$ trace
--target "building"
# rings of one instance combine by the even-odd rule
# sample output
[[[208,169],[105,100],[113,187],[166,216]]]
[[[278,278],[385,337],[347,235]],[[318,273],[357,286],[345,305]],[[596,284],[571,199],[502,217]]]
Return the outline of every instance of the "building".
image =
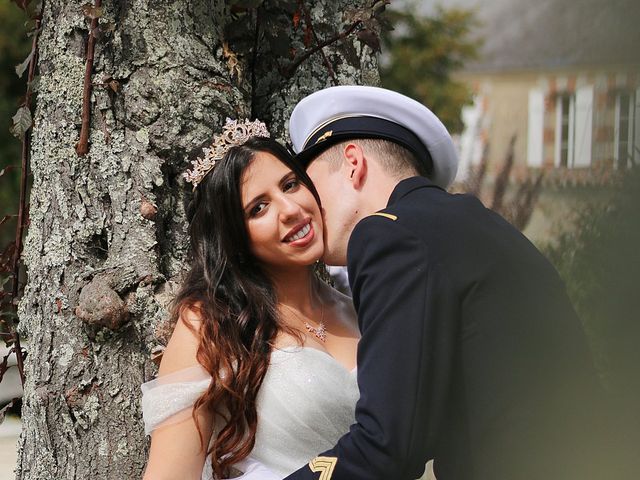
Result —
[[[640,162],[640,2],[629,0],[540,0],[536,2],[521,0],[450,0],[443,5],[476,9],[481,25],[477,36],[483,39],[480,58],[458,75],[473,89],[475,103],[463,112],[466,128],[460,138],[461,169],[459,181],[480,163],[483,152],[487,152],[487,180],[490,184],[503,164],[513,137],[514,164],[510,180],[515,184],[540,173],[544,174],[543,190],[530,224],[525,232],[536,241],[543,242],[554,235],[554,230],[586,201],[606,198],[612,179]]]

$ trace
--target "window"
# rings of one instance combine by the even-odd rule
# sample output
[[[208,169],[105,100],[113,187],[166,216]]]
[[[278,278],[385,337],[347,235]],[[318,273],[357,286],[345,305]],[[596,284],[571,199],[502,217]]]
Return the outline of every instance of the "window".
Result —
[[[622,169],[631,167],[634,163],[635,144],[635,128],[634,123],[636,115],[636,101],[634,92],[628,91],[623,91],[616,94],[615,111],[614,150],[614,165],[618,168]]]
[[[556,166],[568,168],[590,167],[591,163],[592,150],[594,87],[590,85],[584,85],[577,88],[575,93],[564,92],[558,95],[556,99]]]
[[[569,93],[562,93],[557,96],[556,103],[556,166],[563,167],[570,167],[573,163],[573,152],[575,108],[575,98],[573,94]]]

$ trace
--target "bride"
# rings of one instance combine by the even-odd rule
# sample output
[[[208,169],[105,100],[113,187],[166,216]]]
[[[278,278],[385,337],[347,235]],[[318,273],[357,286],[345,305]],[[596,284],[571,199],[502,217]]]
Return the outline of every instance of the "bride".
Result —
[[[144,479],[206,479],[235,477],[243,473],[243,478],[283,478],[326,449],[331,448],[354,421],[354,408],[359,395],[355,375],[358,328],[351,300],[316,278],[313,266],[323,253],[323,225],[319,198],[309,178],[284,147],[269,138],[265,125],[259,122],[228,121],[223,132],[185,176],[194,186],[194,197],[187,211],[193,263],[171,310],[176,327],[162,357],[158,378],[142,385],[145,428],[151,435],[151,447]]]

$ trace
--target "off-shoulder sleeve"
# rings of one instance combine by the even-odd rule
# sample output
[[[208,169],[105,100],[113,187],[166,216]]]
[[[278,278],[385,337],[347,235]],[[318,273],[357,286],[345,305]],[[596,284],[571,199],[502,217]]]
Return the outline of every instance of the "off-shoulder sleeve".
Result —
[[[212,379],[206,370],[198,365],[156,378],[141,385],[142,393],[142,406],[145,431],[147,435],[160,426],[164,426],[180,422],[192,416],[192,408],[195,402],[208,388]]]

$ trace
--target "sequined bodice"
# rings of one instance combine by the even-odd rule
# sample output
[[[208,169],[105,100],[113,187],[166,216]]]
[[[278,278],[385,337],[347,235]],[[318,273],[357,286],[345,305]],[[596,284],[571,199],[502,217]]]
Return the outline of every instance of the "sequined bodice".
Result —
[[[251,456],[284,476],[296,470],[320,453],[333,447],[339,438],[346,433],[354,422],[355,405],[359,396],[355,371],[348,371],[327,353],[311,348],[291,347],[272,351],[271,364],[258,396],[258,412],[259,416],[255,447]]]
[[[258,419],[255,447],[251,454],[251,458],[263,464],[282,478],[298,469],[318,454],[333,447],[339,438],[347,432],[354,421],[355,405],[359,396],[355,371],[349,371],[328,354],[314,348],[291,346],[272,351],[270,365],[260,390],[257,401]],[[152,385],[151,381],[143,387],[143,410],[147,432],[173,415],[179,414],[176,409],[183,408],[189,398],[191,406],[207,387],[211,379],[196,376],[181,386],[174,382],[167,382],[163,385]],[[210,468],[206,464],[203,478],[212,479]]]

